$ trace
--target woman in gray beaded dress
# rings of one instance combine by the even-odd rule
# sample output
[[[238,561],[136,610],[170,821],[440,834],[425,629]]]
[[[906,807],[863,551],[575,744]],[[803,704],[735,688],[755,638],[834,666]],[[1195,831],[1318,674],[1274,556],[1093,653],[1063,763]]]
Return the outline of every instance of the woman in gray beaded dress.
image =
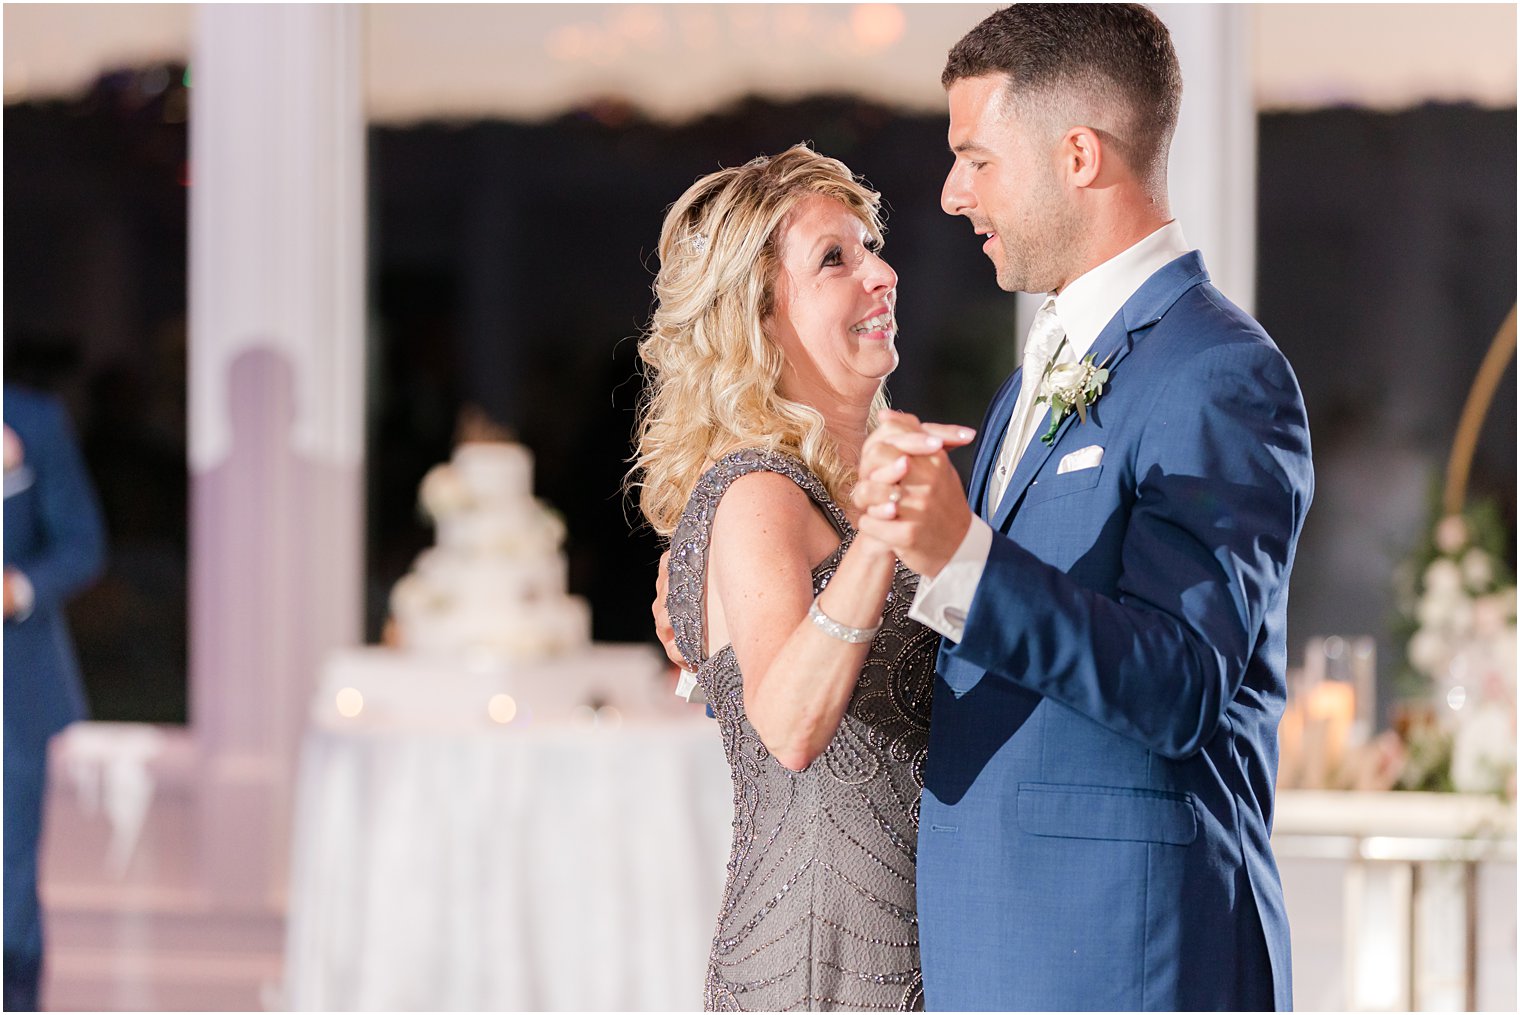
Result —
[[[917,824],[937,636],[907,617],[917,580],[884,544],[855,530],[849,496],[863,443],[884,404],[883,382],[895,367],[896,275],[880,256],[879,196],[858,182],[843,164],[800,146],[699,179],[668,211],[661,236],[656,310],[639,348],[650,387],[639,423],[635,482],[646,519],[669,540],[667,607],[677,649],[717,719],[734,784],[733,842],[704,995],[708,1010],[908,1010],[923,1007],[915,899]]]

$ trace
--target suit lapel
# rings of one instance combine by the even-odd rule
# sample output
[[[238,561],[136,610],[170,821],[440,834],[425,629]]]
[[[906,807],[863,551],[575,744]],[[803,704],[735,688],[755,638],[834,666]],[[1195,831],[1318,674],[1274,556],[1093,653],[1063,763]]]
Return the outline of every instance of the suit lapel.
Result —
[[[1021,368],[1016,370],[1000,392],[986,418],[968,492],[968,503],[984,519],[989,516],[987,497],[990,475],[999,457],[1020,388],[1022,372]]]
[[[1105,365],[1110,372],[1109,386],[1121,382],[1115,372],[1141,334],[1156,323],[1184,292],[1209,278],[1198,251],[1192,251],[1159,268],[1125,304],[1098,336],[1088,351],[1096,363]],[[1005,531],[1014,510],[1032,481],[1078,418],[1074,411],[1066,415],[1049,445],[1038,439],[1049,429],[1050,414],[1047,410],[1031,443],[1020,459],[1000,502],[989,518],[994,530]],[[1011,410],[1003,416],[1005,430]]]

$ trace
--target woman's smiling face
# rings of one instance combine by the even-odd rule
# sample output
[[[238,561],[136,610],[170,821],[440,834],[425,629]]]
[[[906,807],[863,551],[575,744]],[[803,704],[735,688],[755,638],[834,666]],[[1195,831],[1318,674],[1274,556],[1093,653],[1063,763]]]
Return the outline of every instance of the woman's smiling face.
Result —
[[[779,345],[788,363],[780,387],[786,397],[809,404],[840,402],[869,404],[882,382],[897,366],[895,306],[897,275],[876,252],[880,243],[867,222],[837,199],[815,194],[800,201],[783,222],[778,248],[780,266],[775,284],[774,310],[766,323],[772,340]]]

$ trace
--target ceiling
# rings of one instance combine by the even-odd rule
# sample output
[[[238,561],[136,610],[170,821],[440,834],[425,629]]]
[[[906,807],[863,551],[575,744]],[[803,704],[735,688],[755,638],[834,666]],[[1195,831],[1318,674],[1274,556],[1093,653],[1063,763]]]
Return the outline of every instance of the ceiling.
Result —
[[[826,91],[848,91],[912,109],[942,109],[938,72],[947,48],[994,4],[398,4],[364,4],[367,101],[372,121],[391,123],[440,118],[542,118],[602,95],[620,95],[662,120],[687,119],[751,92],[779,99]],[[1516,94],[1516,7],[1509,4],[1423,4],[1243,5],[1252,37],[1254,91],[1259,109],[1353,105],[1392,110],[1433,101],[1465,101],[1488,107],[1512,108]],[[72,95],[85,89],[102,70],[190,58],[197,4],[5,4],[4,9],[4,92],[6,102]],[[1165,19],[1170,5],[1156,5]]]

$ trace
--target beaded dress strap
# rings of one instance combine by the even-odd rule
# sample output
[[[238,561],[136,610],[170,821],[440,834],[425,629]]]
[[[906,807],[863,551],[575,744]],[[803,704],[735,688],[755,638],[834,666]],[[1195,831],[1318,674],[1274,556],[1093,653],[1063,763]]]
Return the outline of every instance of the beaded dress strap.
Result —
[[[788,454],[757,449],[742,449],[727,455],[701,476],[672,535],[668,590],[666,603],[678,648],[692,670],[707,660],[703,653],[704,638],[706,566],[712,525],[719,502],[732,483],[743,476],[760,471],[776,472],[794,481],[818,505],[843,540],[853,531],[845,512],[836,504],[821,481],[799,460]]]

